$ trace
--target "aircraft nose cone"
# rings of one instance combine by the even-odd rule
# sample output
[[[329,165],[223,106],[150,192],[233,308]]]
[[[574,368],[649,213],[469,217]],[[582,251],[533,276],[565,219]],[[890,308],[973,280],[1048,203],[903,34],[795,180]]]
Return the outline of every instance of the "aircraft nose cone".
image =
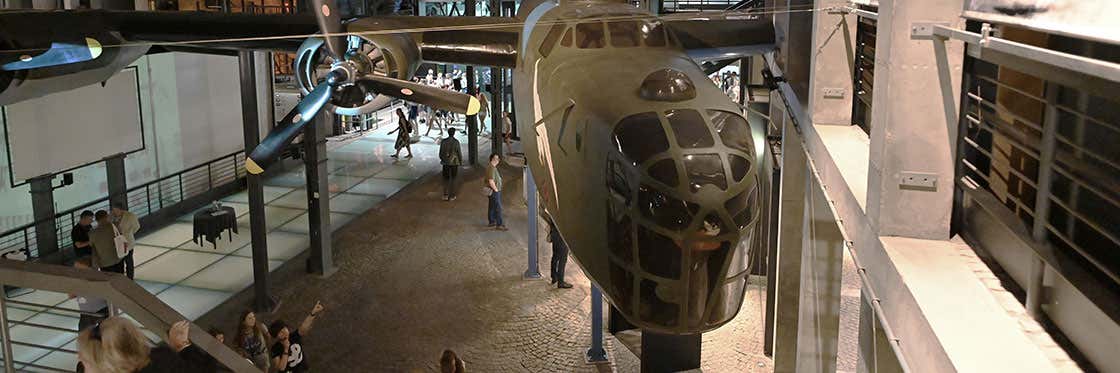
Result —
[[[709,330],[729,321],[737,312],[742,302],[751,250],[751,239],[756,220],[758,195],[750,133],[741,117],[726,111],[683,109],[640,114],[623,119],[614,129],[615,150],[608,158],[607,180],[610,197],[607,210],[607,233],[610,256],[610,287],[603,286],[617,307],[637,326],[667,333],[686,334]]]

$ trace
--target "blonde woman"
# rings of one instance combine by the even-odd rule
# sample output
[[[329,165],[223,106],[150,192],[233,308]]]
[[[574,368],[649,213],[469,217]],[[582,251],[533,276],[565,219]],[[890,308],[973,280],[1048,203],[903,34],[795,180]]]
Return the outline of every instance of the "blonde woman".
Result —
[[[132,321],[119,317],[110,317],[80,333],[77,340],[80,365],[85,372],[96,373],[201,372],[215,372],[214,361],[204,352],[191,344],[188,336],[190,323],[186,321],[176,322],[168,332],[168,343],[152,346],[146,337]]]

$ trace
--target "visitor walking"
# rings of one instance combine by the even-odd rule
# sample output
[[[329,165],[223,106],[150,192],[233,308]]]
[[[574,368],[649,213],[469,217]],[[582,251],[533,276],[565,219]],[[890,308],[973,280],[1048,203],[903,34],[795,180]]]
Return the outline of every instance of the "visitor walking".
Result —
[[[134,250],[135,244],[135,234],[140,230],[140,224],[138,218],[135,214],[128,211],[122,206],[114,204],[110,211],[113,223],[117,226],[120,234],[124,236],[127,243],[127,252],[123,257],[125,273],[128,278],[133,279],[135,274]]]
[[[118,249],[118,241],[124,238],[116,238],[122,236],[117,228],[112,222],[107,211],[100,210],[95,213],[95,218],[97,222],[97,227],[90,231],[90,243],[93,248],[92,252],[93,264],[103,271],[119,273],[124,273],[124,264],[122,258],[123,250]]]
[[[398,128],[388,133],[390,134],[397,133],[396,141],[394,146],[396,151],[397,152],[390,157],[398,158],[401,149],[405,147],[408,151],[408,159],[413,157],[410,144],[411,144],[410,136],[411,128],[411,123],[404,114],[403,110],[397,107],[396,112],[398,119]]]
[[[458,170],[461,165],[461,146],[459,141],[455,137],[456,129],[451,127],[448,131],[448,137],[444,139],[440,142],[440,147],[439,154],[442,167],[442,172],[444,187],[444,191],[443,200],[448,201],[456,200],[456,182]]]
[[[509,229],[504,226],[502,216],[501,196],[502,184],[502,178],[498,168],[501,161],[500,154],[495,153],[490,156],[486,173],[485,180],[489,198],[488,209],[488,215],[489,227],[504,231]]]
[[[80,214],[79,221],[73,228],[71,233],[71,237],[74,247],[75,257],[80,258],[92,255],[92,249],[89,234],[93,228],[94,214],[92,211],[86,210]]]
[[[547,240],[552,243],[552,256],[550,264],[550,276],[552,284],[556,284],[558,288],[567,289],[574,287],[572,285],[564,281],[564,277],[565,269],[568,257],[568,249],[555,224],[550,218],[548,221],[550,231]]]

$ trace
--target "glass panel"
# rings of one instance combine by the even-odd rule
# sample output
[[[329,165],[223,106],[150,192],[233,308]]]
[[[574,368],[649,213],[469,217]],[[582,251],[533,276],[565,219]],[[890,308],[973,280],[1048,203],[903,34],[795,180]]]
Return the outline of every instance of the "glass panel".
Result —
[[[648,112],[629,116],[620,121],[614,130],[614,140],[620,151],[635,165],[643,162],[658,153],[668,150],[669,145],[660,121],[656,113]]]
[[[723,265],[728,255],[730,243],[724,242],[712,250],[692,250],[692,262],[689,266],[689,287],[687,297],[689,303],[688,312],[689,325],[700,325],[712,297],[718,297],[717,289],[722,286],[725,276],[723,272]],[[719,311],[720,318],[725,317]]]
[[[740,230],[746,228],[754,217],[754,212],[756,209],[758,197],[757,188],[751,191],[747,201],[747,207],[734,216],[735,223],[739,228]]]
[[[611,44],[615,47],[634,47],[639,46],[639,23],[635,21],[618,21],[614,22],[609,22],[608,26],[611,36]]]
[[[748,156],[752,156],[752,135],[748,124],[740,115],[725,111],[715,110],[708,110],[709,116],[712,122],[712,126],[720,136],[725,146],[745,152]]]
[[[750,194],[753,193],[753,189],[748,191],[744,191],[726,201],[724,206],[729,215],[735,216],[744,209],[748,208],[748,205]]]
[[[590,22],[586,23],[581,23],[576,26],[576,42],[578,47],[585,49],[603,48],[605,44],[604,25],[600,22]]]
[[[723,190],[727,190],[727,182],[722,163],[718,154],[692,154],[684,156],[684,163],[690,189],[694,193],[698,192],[704,185],[711,185]]]
[[[682,259],[681,248],[670,238],[650,230],[639,224],[637,230],[639,261],[641,269],[654,275],[671,279],[679,279],[681,272],[681,263]]]
[[[739,182],[743,180],[747,173],[750,167],[750,163],[747,159],[737,155],[732,154],[729,155],[730,165],[732,176],[735,182]]]
[[[732,254],[732,258],[727,271],[726,277],[730,278],[741,274],[748,269],[751,263],[753,242],[753,230],[749,230],[743,232],[740,236],[739,243]]]
[[[557,42],[565,28],[565,24],[554,24],[546,35],[539,49],[539,52],[542,57],[547,57],[555,46]]]
[[[608,184],[612,193],[620,198],[625,206],[629,206],[633,192],[633,184],[627,174],[623,164],[617,160],[611,159],[608,164]]]
[[[710,147],[715,144],[704,120],[697,111],[689,109],[682,110],[670,110],[666,112],[666,116],[675,134],[679,146],[683,148],[695,148]]]
[[[642,279],[640,286],[640,292],[638,316],[642,320],[651,323],[671,327],[678,325],[679,308],[676,304],[665,301],[660,298],[659,294],[672,293],[672,289],[666,289],[671,286],[667,284],[659,284],[653,281]]]
[[[619,265],[614,261],[610,261],[610,287],[608,288],[614,301],[613,305],[625,314],[629,314],[632,310],[634,287],[634,274],[630,272],[625,268]]]
[[[663,25],[659,22],[646,22],[648,23],[643,23],[640,29],[641,34],[646,46],[653,47],[665,47],[666,42]]]
[[[678,231],[683,229],[691,223],[691,216],[698,209],[697,205],[685,202],[667,195],[647,185],[643,185],[639,188],[638,203],[638,208],[644,216],[660,226],[668,229]]]
[[[561,46],[566,47],[571,47],[573,43],[572,28],[568,28],[565,32],[561,40]]]
[[[746,281],[745,277],[736,279],[727,283],[718,290],[712,297],[712,301],[714,309],[708,320],[708,324],[717,324],[737,313],[743,301],[745,295]]]
[[[679,183],[679,177],[675,162],[671,159],[665,159],[656,163],[649,168],[648,173],[653,179],[675,188]]]
[[[607,225],[608,246],[611,252],[618,259],[627,263],[633,263],[633,228],[631,220],[626,214],[625,211],[615,204],[611,203],[608,208]]]

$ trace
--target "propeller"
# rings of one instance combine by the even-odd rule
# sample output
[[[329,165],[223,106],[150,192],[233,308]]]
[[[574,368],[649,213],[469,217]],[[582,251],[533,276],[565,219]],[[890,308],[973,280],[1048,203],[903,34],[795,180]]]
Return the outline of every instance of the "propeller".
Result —
[[[55,66],[87,61],[92,60],[101,55],[102,51],[102,45],[95,39],[88,37],[79,42],[52,42],[50,48],[43,53],[35,56],[27,55],[21,55],[17,61],[10,62],[3,64],[0,68],[5,71],[13,71]]]
[[[463,93],[446,90],[385,76],[375,70],[383,58],[380,54],[375,55],[379,60],[374,60],[361,49],[363,43],[357,41],[349,43],[344,35],[344,28],[334,0],[313,0],[317,21],[324,37],[320,40],[310,39],[301,46],[301,57],[314,58],[315,52],[303,53],[303,49],[313,50],[324,44],[332,63],[325,79],[317,84],[250,153],[246,159],[246,170],[251,174],[260,174],[278,159],[281,152],[314,118],[334,97],[345,101],[355,101],[363,98],[368,94],[398,98],[439,109],[472,115],[480,111],[480,102],[474,97]]]

